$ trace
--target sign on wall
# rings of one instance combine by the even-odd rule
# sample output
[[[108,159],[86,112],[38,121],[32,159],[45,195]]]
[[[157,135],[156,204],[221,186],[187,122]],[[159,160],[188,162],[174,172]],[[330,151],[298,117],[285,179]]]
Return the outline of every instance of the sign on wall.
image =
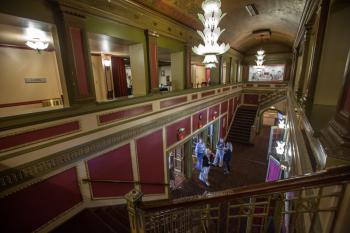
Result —
[[[285,69],[285,65],[281,64],[283,65],[264,65],[262,70],[257,69],[257,66],[249,66],[249,77],[248,81],[283,81]]]
[[[24,78],[25,83],[47,83],[47,78]]]

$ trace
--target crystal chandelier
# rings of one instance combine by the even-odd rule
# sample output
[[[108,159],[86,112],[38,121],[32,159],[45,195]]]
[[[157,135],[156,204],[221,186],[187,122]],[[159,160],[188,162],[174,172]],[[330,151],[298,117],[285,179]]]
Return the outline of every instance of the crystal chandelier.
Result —
[[[264,66],[263,66],[265,54],[265,51],[261,49],[257,51],[256,58],[256,66],[257,70],[261,70],[260,71],[262,70]]]
[[[201,37],[204,43],[193,47],[192,49],[194,53],[201,56],[205,56],[203,62],[207,68],[212,68],[216,67],[216,63],[219,63],[216,56],[222,54],[226,52],[230,49],[230,45],[223,43],[219,45],[218,40],[221,35],[226,29],[220,29],[218,25],[222,19],[227,13],[222,14],[221,7],[221,0],[205,0],[202,4],[202,8],[205,14],[197,14],[204,27],[203,31],[196,31]]]

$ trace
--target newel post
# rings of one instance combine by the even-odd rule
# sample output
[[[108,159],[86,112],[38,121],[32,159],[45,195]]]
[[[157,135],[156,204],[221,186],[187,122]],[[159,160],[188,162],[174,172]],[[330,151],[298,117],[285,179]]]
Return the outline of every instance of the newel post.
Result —
[[[131,233],[143,233],[145,232],[143,218],[144,217],[141,211],[137,209],[138,204],[139,204],[142,199],[143,193],[138,190],[134,189],[125,195],[126,203],[127,201],[127,206],[129,217],[130,227]]]

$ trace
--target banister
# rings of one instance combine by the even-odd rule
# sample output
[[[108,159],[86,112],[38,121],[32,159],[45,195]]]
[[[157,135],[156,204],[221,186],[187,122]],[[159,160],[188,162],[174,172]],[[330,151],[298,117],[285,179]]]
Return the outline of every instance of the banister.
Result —
[[[131,181],[120,180],[104,179],[82,179],[83,182],[94,183],[103,183],[120,184],[131,184],[148,185],[154,185],[165,186],[169,186],[169,184],[167,183],[155,183],[149,182]]]
[[[332,168],[312,174],[307,174],[299,177],[295,177],[283,180],[246,186],[210,193],[205,196],[192,196],[174,200],[170,200],[143,202],[139,203],[138,207],[144,211],[156,211],[186,207],[218,203],[232,199],[272,193],[285,192],[291,191],[305,187],[309,188],[323,186],[335,185],[350,181],[350,165],[342,166]]]

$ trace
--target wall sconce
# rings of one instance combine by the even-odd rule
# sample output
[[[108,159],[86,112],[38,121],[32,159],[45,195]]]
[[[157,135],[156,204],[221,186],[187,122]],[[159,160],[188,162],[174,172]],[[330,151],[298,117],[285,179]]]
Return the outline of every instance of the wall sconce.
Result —
[[[179,128],[177,133],[177,137],[178,141],[184,139],[185,137],[185,128]]]
[[[25,44],[29,47],[39,52],[48,48],[49,44],[44,31],[42,31],[38,29],[32,28],[31,27],[26,29],[27,37],[28,40],[27,41]]]
[[[102,62],[104,66],[104,67],[108,68],[111,67],[111,60],[107,59],[104,59]]]
[[[203,123],[202,122],[203,116],[201,112],[198,117],[199,120],[198,125],[199,123],[198,127],[201,128],[203,127]]]
[[[213,113],[213,119],[214,121],[217,117],[217,113],[219,112],[215,111]]]

